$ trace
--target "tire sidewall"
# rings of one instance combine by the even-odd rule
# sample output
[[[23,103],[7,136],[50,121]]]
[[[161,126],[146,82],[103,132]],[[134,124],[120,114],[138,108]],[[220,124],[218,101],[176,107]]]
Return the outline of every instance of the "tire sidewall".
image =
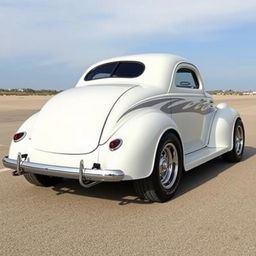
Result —
[[[245,132],[244,128],[243,123],[239,117],[236,121],[234,128],[233,141],[233,147],[232,152],[233,150],[233,155],[234,155],[236,159],[240,161],[242,157],[244,151],[245,143]],[[237,154],[236,149],[236,131],[238,126],[242,126],[241,127],[243,131],[243,146],[242,150],[240,154]]]
[[[155,159],[154,169],[152,175],[154,185],[157,196],[162,200],[160,201],[166,201],[170,199],[175,193],[179,185],[183,170],[183,158],[182,147],[180,142],[176,135],[172,133],[168,133],[164,134],[159,143]],[[178,168],[178,172],[176,180],[172,187],[169,189],[165,189],[162,185],[160,180],[159,169],[159,164],[161,153],[163,149],[167,143],[173,143],[177,149],[179,165]]]

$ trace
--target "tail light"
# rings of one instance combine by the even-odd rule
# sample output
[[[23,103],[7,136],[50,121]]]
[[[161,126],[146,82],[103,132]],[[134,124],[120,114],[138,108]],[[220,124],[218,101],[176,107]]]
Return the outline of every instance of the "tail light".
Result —
[[[122,144],[122,140],[120,139],[116,139],[114,140],[109,143],[109,147],[111,151],[113,151],[119,148]]]
[[[17,142],[21,140],[26,136],[26,132],[18,132],[20,133],[16,133],[13,137],[14,142]]]

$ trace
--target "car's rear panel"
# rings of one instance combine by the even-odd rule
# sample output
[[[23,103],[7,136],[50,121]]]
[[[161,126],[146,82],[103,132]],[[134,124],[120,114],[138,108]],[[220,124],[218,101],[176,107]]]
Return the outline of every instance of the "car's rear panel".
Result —
[[[104,125],[105,122],[113,106],[119,97],[128,90],[131,86],[102,86],[95,86],[71,89],[60,94],[51,99],[41,110],[33,127],[31,137],[32,145],[34,149],[46,152],[50,152],[60,154],[86,154],[92,152],[97,148]]]

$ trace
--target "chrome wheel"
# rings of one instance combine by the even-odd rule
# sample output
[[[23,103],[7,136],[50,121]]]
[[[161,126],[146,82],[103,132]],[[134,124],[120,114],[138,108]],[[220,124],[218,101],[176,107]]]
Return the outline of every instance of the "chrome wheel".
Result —
[[[235,150],[237,155],[240,155],[242,153],[244,145],[244,134],[243,127],[240,125],[239,124],[236,128],[235,133]]]
[[[164,202],[172,198],[176,192],[179,186],[183,172],[183,166],[182,147],[179,139],[176,135],[171,132],[166,132],[162,137],[159,142],[155,158],[154,167],[153,171],[150,176],[143,179],[135,180],[133,184],[137,193],[139,197],[150,201],[159,202]]]
[[[172,143],[167,143],[164,147],[162,151],[160,156],[159,167],[160,181],[162,186],[166,189],[170,189],[173,185],[175,182],[177,178],[179,166],[178,154],[176,146]]]
[[[233,145],[232,150],[231,150],[223,155],[223,159],[229,162],[231,162],[233,163],[241,161],[244,150],[245,144],[245,133],[243,123],[241,119],[239,117],[236,121],[234,128],[233,135]]]

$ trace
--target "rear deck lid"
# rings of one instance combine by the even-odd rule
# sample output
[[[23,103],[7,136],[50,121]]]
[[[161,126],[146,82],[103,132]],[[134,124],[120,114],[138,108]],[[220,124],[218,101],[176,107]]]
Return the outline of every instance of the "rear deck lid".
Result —
[[[37,120],[33,128],[31,137],[33,147],[39,150],[56,153],[71,154],[83,154],[91,152],[97,148],[104,124],[113,106],[120,96],[132,87],[131,85],[94,85],[92,86],[88,86],[70,89],[55,96],[47,102],[40,112]]]

